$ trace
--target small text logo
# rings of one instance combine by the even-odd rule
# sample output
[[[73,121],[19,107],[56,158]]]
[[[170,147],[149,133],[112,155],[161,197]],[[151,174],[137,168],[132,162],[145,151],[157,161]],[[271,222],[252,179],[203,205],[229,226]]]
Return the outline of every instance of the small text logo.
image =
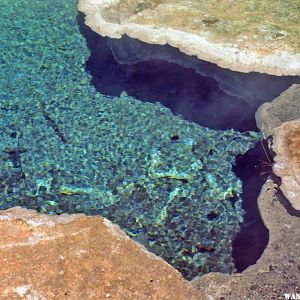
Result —
[[[284,296],[285,298],[283,299],[290,300],[300,300],[300,293],[285,293]]]

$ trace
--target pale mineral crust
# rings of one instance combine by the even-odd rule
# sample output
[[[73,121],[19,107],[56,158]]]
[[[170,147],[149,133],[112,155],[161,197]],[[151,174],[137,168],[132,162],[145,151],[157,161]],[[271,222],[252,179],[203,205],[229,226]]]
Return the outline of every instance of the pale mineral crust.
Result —
[[[300,258],[299,254],[300,236],[300,217],[293,213],[288,211],[284,205],[284,197],[279,193],[271,180],[268,180],[262,188],[258,201],[259,209],[263,220],[266,226],[269,230],[269,242],[264,252],[255,265],[251,266],[240,274],[229,275],[218,273],[210,273],[193,280],[193,284],[210,299],[215,300],[230,300],[243,299],[247,300],[270,299],[285,299],[285,294],[293,294],[300,293]]]
[[[300,118],[293,121],[286,122],[281,125],[273,130],[275,131],[273,139],[273,149],[276,154],[274,158],[275,163],[273,167],[274,173],[281,178],[281,184],[280,188],[285,196],[290,202],[295,209],[300,210]]]
[[[155,299],[159,300],[168,299],[206,299],[187,282],[182,277],[179,272],[174,269],[161,259],[150,253],[142,246],[129,239],[120,229],[109,221],[101,217],[88,217],[81,214],[54,216],[43,215],[31,210],[22,209],[18,207],[0,212],[0,299],[12,300],[17,299],[37,299],[41,300],[62,299],[122,299]]]
[[[189,55],[195,55],[200,59],[212,62],[224,68],[242,72],[258,72],[276,75],[300,75],[300,26],[298,21],[300,17],[299,2],[295,0],[287,1],[257,0],[249,1],[240,0],[236,1],[189,0],[79,0],[78,9],[86,15],[86,24],[93,30],[103,36],[114,38],[120,38],[124,35],[152,44],[168,44]]]

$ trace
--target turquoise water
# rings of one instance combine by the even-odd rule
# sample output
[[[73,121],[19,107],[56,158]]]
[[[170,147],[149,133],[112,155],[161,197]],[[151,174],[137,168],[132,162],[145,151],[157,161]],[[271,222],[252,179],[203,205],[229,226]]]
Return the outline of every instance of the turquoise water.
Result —
[[[233,130],[223,131],[212,130],[184,120],[160,104],[146,103],[123,94],[118,98],[107,97],[97,92],[90,84],[91,79],[83,67],[90,53],[79,31],[77,21],[76,1],[2,0],[0,10],[0,63],[1,67],[0,88],[0,210],[17,205],[33,208],[48,214],[83,212],[89,214],[101,214],[119,224],[128,234],[143,243],[151,250],[164,258],[189,278],[211,271],[230,272],[234,269],[231,254],[231,242],[239,230],[243,217],[241,201],[242,184],[231,169],[237,155],[246,152],[260,137],[257,133],[251,132],[240,133]]]

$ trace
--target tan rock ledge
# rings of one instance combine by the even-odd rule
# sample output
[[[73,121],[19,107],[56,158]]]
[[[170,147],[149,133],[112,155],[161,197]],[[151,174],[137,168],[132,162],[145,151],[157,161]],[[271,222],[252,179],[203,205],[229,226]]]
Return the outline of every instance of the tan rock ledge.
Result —
[[[256,120],[256,124],[266,138],[274,134],[274,129],[282,124],[282,123],[298,119],[300,116],[300,84],[294,84],[286,90],[279,96],[270,102],[266,102],[261,105],[256,112],[255,116]]]
[[[273,183],[269,179],[263,187],[258,202],[262,218],[270,233],[269,244],[258,262],[240,274],[232,274],[210,273],[190,282],[183,279],[179,272],[155,255],[150,253],[142,246],[129,238],[115,225],[100,216],[89,217],[82,214],[53,216],[43,215],[36,212],[18,207],[0,212],[0,299],[8,300],[21,299],[38,299],[42,300],[63,299],[67,300],[86,299],[103,299],[122,300],[126,299],[151,300],[191,300],[196,299],[215,300],[224,299],[228,300],[243,299],[251,300],[264,299],[284,299],[284,293],[300,293],[300,259],[299,255],[300,235],[300,218],[289,214],[280,202]]]
[[[196,56],[200,59],[212,62],[222,67],[241,72],[257,72],[275,75],[300,75],[300,28],[299,23],[300,15],[297,1],[291,0],[284,4],[279,1],[275,2],[271,0],[262,1],[256,0],[252,1],[236,0],[238,1],[175,0],[79,0],[78,9],[86,15],[85,23],[93,30],[103,36],[114,38],[120,38],[126,34],[130,37],[149,43],[162,45],[167,44],[177,48],[185,54]]]
[[[295,209],[300,210],[300,118],[300,84],[294,84],[273,101],[262,104],[257,111],[255,116],[257,125],[259,127],[265,138],[273,136],[273,143],[270,143],[269,148],[271,148],[276,155],[274,158],[275,163],[273,167],[274,173],[281,178],[282,182],[280,188]]]
[[[275,163],[273,167],[274,172],[277,176],[281,177],[281,184],[280,188],[286,197],[291,203],[295,209],[300,211],[300,119],[286,122],[275,128],[273,149],[276,154],[274,158]]]
[[[37,212],[16,207],[5,211],[0,211],[0,299],[8,300],[21,299],[60,300],[111,299],[115,300],[134,299],[142,300],[147,299],[162,300],[167,299],[171,300],[206,299],[186,281],[182,278],[181,274],[161,259],[127,237],[118,227],[102,217],[88,217],[81,214],[73,215],[50,216],[39,214]]]

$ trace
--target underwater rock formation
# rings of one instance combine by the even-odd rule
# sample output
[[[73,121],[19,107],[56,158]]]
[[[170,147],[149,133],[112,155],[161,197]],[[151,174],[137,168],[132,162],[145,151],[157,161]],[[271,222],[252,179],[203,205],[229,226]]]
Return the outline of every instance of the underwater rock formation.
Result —
[[[257,104],[274,99],[276,95],[288,88],[293,83],[300,83],[300,76],[281,76],[281,77],[258,73],[257,72],[243,73],[221,68],[217,65],[193,56],[187,55],[168,45],[155,45],[142,42],[137,39],[130,38],[126,35],[119,39],[107,39],[107,45],[111,50],[114,57],[119,64],[134,65],[138,63],[156,60],[161,61],[165,61],[179,65],[185,68],[194,70],[199,75],[212,78],[216,80],[221,90],[228,95],[243,99],[243,105],[255,106]],[[230,107],[230,102],[226,104]]]
[[[270,233],[270,239],[267,247],[261,257],[255,265],[251,266],[241,273],[231,275],[216,273],[210,273],[198,278],[195,278],[192,282],[198,289],[210,299],[220,299],[233,300],[240,299],[255,300],[263,298],[272,299],[283,299],[285,294],[300,293],[300,278],[299,274],[300,262],[299,252],[300,236],[300,218],[294,214],[290,214],[282,203],[285,198],[276,190],[276,186],[272,180],[267,180],[261,191],[258,201],[260,211],[262,218]]]
[[[273,167],[274,173],[281,178],[281,183],[280,188],[285,196],[290,201],[292,205],[295,209],[300,210],[300,118],[293,121],[285,122],[275,129],[273,140],[273,149],[276,154],[274,158],[275,163]]]
[[[297,1],[291,1],[283,6],[281,2],[265,1],[255,1],[247,2],[240,0],[233,3],[226,1],[217,1],[191,0],[187,1],[171,0],[165,1],[157,0],[153,1],[121,0],[79,0],[79,10],[86,14],[86,24],[99,34],[115,38],[120,38],[124,35],[152,44],[168,44],[189,55],[194,55],[201,59],[215,63],[222,67],[242,72],[258,72],[276,75],[300,75],[299,14],[299,9]]]
[[[0,259],[1,263],[0,272],[0,299],[7,299],[77,299],[158,299],[199,300],[205,298],[186,281],[182,277],[179,272],[174,269],[160,258],[150,253],[142,246],[129,239],[118,227],[102,217],[87,217],[82,214],[72,215],[48,216],[29,209],[15,208],[0,212]]]

